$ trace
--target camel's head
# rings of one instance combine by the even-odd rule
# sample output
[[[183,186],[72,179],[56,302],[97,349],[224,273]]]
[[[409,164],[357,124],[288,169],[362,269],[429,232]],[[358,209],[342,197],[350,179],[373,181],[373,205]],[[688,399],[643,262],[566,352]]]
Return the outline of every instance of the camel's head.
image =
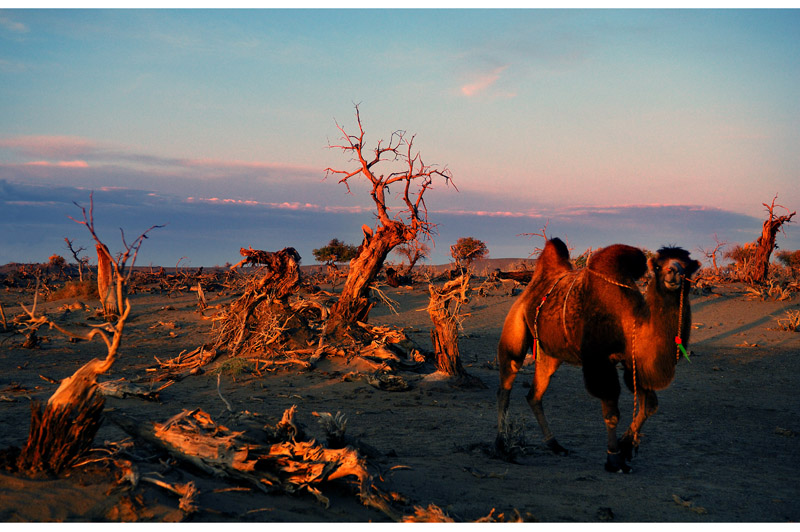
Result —
[[[651,257],[648,261],[649,268],[653,273],[659,289],[664,289],[668,291],[675,291],[682,287],[684,280],[690,278],[700,267],[700,262],[691,259],[688,252],[681,248],[677,247],[664,247],[659,249],[655,257]]]

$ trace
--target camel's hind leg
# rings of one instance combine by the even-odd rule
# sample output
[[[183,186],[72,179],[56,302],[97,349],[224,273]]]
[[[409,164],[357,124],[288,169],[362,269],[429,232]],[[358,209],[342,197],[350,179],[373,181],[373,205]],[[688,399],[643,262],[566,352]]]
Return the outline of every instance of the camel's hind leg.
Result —
[[[507,423],[506,419],[512,386],[517,375],[532,344],[532,336],[524,320],[524,308],[520,303],[515,303],[505,321],[499,344],[498,345],[497,360],[499,368],[499,385],[497,393],[497,434],[495,445],[499,451],[505,452],[505,435],[507,431]]]
[[[497,411],[498,415],[497,428],[496,447],[502,451],[505,449],[505,441],[504,436],[507,431],[507,422],[506,418],[510,400],[510,395],[512,386],[518,372],[523,364],[525,351],[524,350],[522,360],[506,356],[504,361],[503,357],[499,352],[498,357],[500,361],[500,382],[497,393]]]
[[[534,414],[541,429],[546,444],[551,451],[557,454],[564,455],[568,455],[568,450],[561,446],[556,440],[550,428],[543,409],[542,398],[549,385],[550,380],[552,376],[561,364],[561,360],[545,355],[540,348],[535,364],[535,372],[532,384],[529,392],[526,398]]]

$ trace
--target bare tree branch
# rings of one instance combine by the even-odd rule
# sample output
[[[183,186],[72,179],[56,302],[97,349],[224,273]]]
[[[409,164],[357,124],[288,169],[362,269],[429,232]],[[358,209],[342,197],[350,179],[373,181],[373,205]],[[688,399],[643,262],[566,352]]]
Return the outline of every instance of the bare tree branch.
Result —
[[[329,144],[329,148],[339,149],[352,156],[351,161],[356,168],[336,169],[329,166],[326,170],[326,177],[335,175],[351,194],[350,180],[361,175],[371,186],[370,195],[374,203],[379,224],[376,230],[364,231],[365,236],[357,257],[352,260],[348,277],[339,300],[332,310],[329,325],[336,329],[349,326],[359,321],[364,321],[369,309],[368,301],[369,287],[381,269],[386,256],[396,246],[415,239],[420,235],[430,239],[436,225],[429,223],[427,209],[423,196],[432,186],[434,178],[443,178],[446,184],[454,186],[451,173],[447,167],[441,168],[425,164],[414,146],[415,136],[408,136],[404,130],[395,130],[390,136],[388,142],[382,139],[378,141],[375,148],[370,150],[366,147],[364,130],[358,105],[354,105],[358,132],[350,135],[337,121],[336,126],[342,135],[339,144]],[[399,186],[400,191],[393,198],[389,187]]]

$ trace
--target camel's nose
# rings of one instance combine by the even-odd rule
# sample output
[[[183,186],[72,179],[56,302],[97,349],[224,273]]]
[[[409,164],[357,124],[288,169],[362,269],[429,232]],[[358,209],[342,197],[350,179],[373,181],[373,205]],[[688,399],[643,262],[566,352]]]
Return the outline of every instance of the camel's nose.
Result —
[[[664,278],[665,284],[669,289],[674,290],[680,286],[685,274],[685,270],[680,263],[674,261],[667,264],[664,268]]]
[[[672,276],[684,276],[684,270],[680,264],[674,263],[670,263],[665,269],[665,274]]]

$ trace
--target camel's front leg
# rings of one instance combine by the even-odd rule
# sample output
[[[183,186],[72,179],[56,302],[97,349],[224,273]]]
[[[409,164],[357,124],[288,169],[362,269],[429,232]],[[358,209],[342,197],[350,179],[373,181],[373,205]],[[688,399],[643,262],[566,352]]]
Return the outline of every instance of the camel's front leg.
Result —
[[[602,400],[603,416],[607,431],[607,461],[605,465],[605,469],[610,472],[621,472],[626,473],[630,472],[631,468],[626,462],[625,454],[620,451],[620,443],[617,437],[617,428],[620,414],[618,406],[618,398],[608,398]]]
[[[619,442],[619,447],[624,456],[629,460],[633,457],[634,451],[638,451],[639,439],[639,432],[647,418],[655,414],[658,408],[658,400],[655,392],[651,390],[637,390],[637,402],[638,410],[630,426]]]
[[[620,414],[618,406],[618,401],[620,393],[620,386],[615,365],[601,356],[591,356],[585,358],[583,367],[584,381],[588,392],[601,400],[604,421],[607,431],[607,460],[604,468],[610,472],[629,472],[631,467],[627,465],[624,455],[620,451],[617,435],[617,429]]]

